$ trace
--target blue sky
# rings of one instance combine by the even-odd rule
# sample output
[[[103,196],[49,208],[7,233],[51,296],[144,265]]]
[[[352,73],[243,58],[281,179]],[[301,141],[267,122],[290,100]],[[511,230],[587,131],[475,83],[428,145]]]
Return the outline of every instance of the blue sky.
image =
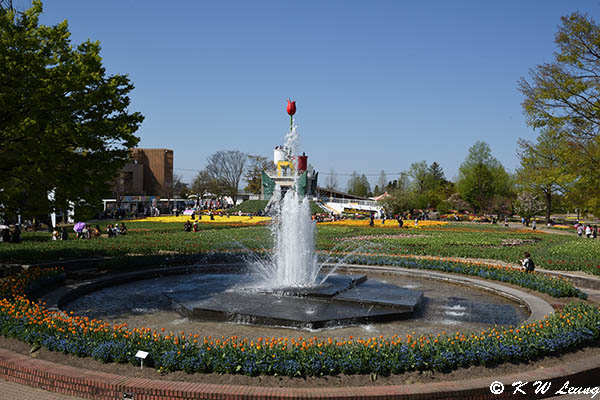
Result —
[[[296,121],[301,137],[301,147],[319,172],[321,184],[332,167],[342,185],[352,171],[368,174],[373,187],[381,170],[391,179],[417,161],[438,162],[449,179],[453,179],[470,146],[480,139],[488,142],[495,157],[511,172],[517,167],[517,138],[535,139],[535,132],[526,126],[516,81],[537,64],[553,61],[554,39],[561,17],[579,10],[595,18],[600,10],[599,1],[256,1],[107,1],[47,0],[41,22],[50,25],[68,19],[74,45],[88,39],[101,41],[104,64],[109,73],[128,74],[135,86],[130,111],[140,111],[146,118],[137,135],[141,137],[140,147],[174,149],[175,172],[189,182],[205,166],[207,157],[218,150],[238,150],[271,158],[273,147],[281,143],[290,123],[285,110],[287,97],[297,101]]]

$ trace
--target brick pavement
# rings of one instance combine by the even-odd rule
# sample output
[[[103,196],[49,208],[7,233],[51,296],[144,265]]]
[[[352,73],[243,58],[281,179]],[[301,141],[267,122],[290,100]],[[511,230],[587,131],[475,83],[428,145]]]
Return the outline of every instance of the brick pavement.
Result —
[[[40,389],[18,384],[13,382],[6,381],[0,378],[0,400],[80,400],[81,398],[74,397],[47,391]]]

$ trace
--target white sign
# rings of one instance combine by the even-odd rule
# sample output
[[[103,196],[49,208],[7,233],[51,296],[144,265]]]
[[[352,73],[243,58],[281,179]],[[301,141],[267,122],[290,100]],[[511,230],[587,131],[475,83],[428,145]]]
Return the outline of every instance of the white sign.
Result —
[[[148,355],[149,353],[145,351],[139,350],[138,351],[135,356],[137,358],[145,359]]]

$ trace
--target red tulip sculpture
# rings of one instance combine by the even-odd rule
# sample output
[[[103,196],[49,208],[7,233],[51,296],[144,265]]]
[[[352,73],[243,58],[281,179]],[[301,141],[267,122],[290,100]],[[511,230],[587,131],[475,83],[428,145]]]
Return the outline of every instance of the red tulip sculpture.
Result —
[[[290,101],[292,100],[288,99],[287,110],[287,112],[290,116],[290,130],[294,129],[293,128],[293,116],[296,112],[296,106],[295,101]]]

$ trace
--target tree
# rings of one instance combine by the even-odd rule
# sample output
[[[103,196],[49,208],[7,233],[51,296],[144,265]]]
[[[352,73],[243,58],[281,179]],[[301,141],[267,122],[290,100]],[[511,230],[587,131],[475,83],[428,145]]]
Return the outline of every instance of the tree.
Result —
[[[347,187],[347,192],[355,196],[362,197],[366,197],[370,196],[371,192],[370,185],[367,178],[364,174],[359,176],[355,170],[351,176],[348,182]]]
[[[388,184],[387,177],[384,171],[382,169],[381,171],[378,178],[378,182],[374,191],[374,195],[377,196],[385,192],[387,184]]]
[[[459,169],[459,174],[457,184],[457,188],[461,198],[467,201],[473,208],[477,212],[484,211],[488,209],[493,198],[498,195],[507,196],[510,194],[510,177],[498,160],[491,155],[491,150],[488,144],[479,140],[469,149],[468,154]]]
[[[51,208],[67,209],[71,201],[80,206],[96,206],[110,191],[112,182],[128,159],[129,150],[140,141],[134,134],[143,120],[141,113],[128,113],[130,101],[128,94],[134,88],[126,75],[107,75],[102,63],[99,43],[87,41],[77,46],[72,45],[66,20],[55,26],[39,25],[39,16],[42,11],[41,1],[34,1],[31,8],[18,14],[9,9],[0,9],[0,173],[0,201],[14,214],[17,210],[32,215],[47,214]],[[48,200],[48,192],[55,192],[54,200]]]
[[[555,42],[558,47],[554,62],[540,65],[531,70],[529,80],[521,78],[519,82],[519,90],[524,94],[525,98],[522,104],[527,117],[527,123],[535,129],[542,128],[552,129],[560,138],[567,151],[561,152],[562,161],[569,165],[570,171],[577,171],[577,186],[571,190],[581,189],[585,191],[585,196],[588,200],[588,206],[600,209],[600,176],[597,172],[600,166],[600,28],[594,20],[579,13],[574,13],[561,18],[562,23],[555,37]]]
[[[337,175],[332,167],[329,173],[326,178],[325,183],[325,188],[329,190],[338,190],[339,185],[337,177]]]
[[[430,176],[432,187],[436,187],[447,182],[445,178],[443,170],[440,165],[436,162],[434,161],[428,168],[428,172]]]
[[[543,210],[545,205],[543,200],[537,195],[531,192],[524,191],[519,194],[517,198],[514,202],[514,210],[519,216],[523,217],[528,221],[533,217]]]
[[[203,197],[211,191],[211,178],[206,170],[201,170],[194,179],[190,189],[191,193],[197,195],[201,198]]]
[[[266,157],[258,155],[249,155],[248,158],[249,164],[244,174],[244,177],[247,182],[247,186],[245,187],[244,191],[255,194],[260,194],[262,187],[262,172],[268,169],[272,164]]]
[[[431,181],[431,177],[425,159],[423,161],[412,163],[407,173],[412,180],[411,184],[412,188],[416,193],[423,194],[430,188]]]
[[[231,197],[234,205],[236,205],[240,181],[244,171],[244,167],[247,159],[247,154],[239,151],[229,150],[227,151],[219,151],[208,157],[207,162],[206,171],[211,179],[212,190],[214,194],[219,196],[223,195]]]
[[[183,179],[181,175],[176,174],[173,178],[173,190],[172,197],[175,198],[185,198],[191,193],[187,183],[183,182],[182,179]]]
[[[553,205],[553,201],[557,195],[562,194],[571,187],[576,178],[561,159],[560,154],[563,150],[562,140],[560,135],[548,128],[542,130],[535,143],[520,139],[519,144],[521,151],[517,153],[520,159],[521,165],[517,170],[518,185],[528,192],[541,194],[545,202],[545,212],[546,222],[549,223]]]

